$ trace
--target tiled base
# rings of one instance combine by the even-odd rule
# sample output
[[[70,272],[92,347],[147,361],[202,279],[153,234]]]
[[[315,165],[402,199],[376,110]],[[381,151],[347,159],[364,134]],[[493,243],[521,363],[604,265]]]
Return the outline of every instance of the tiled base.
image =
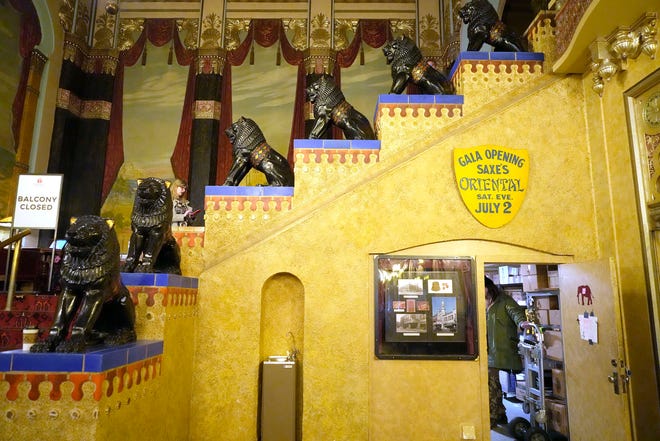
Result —
[[[29,351],[15,350],[0,352],[0,372],[11,372],[15,371],[28,372],[102,372],[163,354],[163,341],[154,341],[144,340],[115,347],[102,347],[83,353],[30,353]]]

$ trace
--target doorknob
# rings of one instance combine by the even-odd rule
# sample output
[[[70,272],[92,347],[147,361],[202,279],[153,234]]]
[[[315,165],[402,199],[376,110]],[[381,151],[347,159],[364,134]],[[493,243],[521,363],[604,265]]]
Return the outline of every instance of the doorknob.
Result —
[[[624,373],[621,374],[621,380],[623,393],[627,393],[628,389],[628,387],[632,373],[630,369],[624,369]]]
[[[620,394],[619,387],[619,376],[617,371],[613,371],[612,375],[607,377],[609,382],[613,384],[614,392],[616,395]]]

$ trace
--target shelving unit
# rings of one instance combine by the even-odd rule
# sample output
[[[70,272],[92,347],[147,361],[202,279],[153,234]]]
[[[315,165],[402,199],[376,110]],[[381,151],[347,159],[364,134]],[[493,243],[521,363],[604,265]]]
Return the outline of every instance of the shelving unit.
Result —
[[[548,428],[555,430],[567,436],[568,432],[568,415],[566,403],[566,398],[562,332],[561,331],[561,308],[559,290],[555,288],[548,288],[525,292],[528,309],[533,310],[543,333],[543,358],[542,362],[543,372],[537,372],[538,378],[527,379],[528,384],[535,383],[539,387],[535,389],[538,394],[542,396],[548,420]]]
[[[532,387],[532,403],[543,403],[547,417],[547,430],[559,432],[568,437],[568,417],[566,397],[561,314],[560,293],[558,287],[558,269],[556,265],[534,264],[510,264],[488,264],[485,268],[485,275],[489,277],[520,304],[528,308],[533,307],[539,325],[543,332],[543,350],[538,352],[542,359],[532,364],[526,372],[519,374],[517,380],[516,395],[520,400],[527,392],[527,387]],[[526,355],[536,357],[535,351]]]

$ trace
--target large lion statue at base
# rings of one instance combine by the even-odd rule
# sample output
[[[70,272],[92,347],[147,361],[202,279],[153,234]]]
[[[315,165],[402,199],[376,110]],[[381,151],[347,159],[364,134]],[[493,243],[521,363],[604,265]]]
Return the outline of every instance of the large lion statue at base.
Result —
[[[401,94],[409,82],[411,82],[419,87],[423,94],[444,94],[449,95],[455,93],[455,89],[452,83],[444,74],[437,70],[427,62],[423,60],[422,53],[412,40],[407,35],[390,41],[383,46],[383,52],[386,57],[387,64],[391,65],[391,73],[393,81],[389,94]]]
[[[124,272],[160,273],[181,274],[180,264],[181,259],[179,246],[172,234],[171,226],[173,214],[173,204],[171,194],[169,190],[170,182],[159,178],[150,177],[139,180],[131,216],[131,226],[132,232],[129,241],[129,247],[123,268]]]
[[[233,163],[223,185],[237,187],[252,167],[264,174],[269,186],[281,186],[290,187],[294,186],[294,173],[287,159],[270,146],[267,142],[259,126],[250,118],[241,117],[226,129],[225,133],[232,144],[232,151]]]
[[[467,51],[479,51],[485,42],[490,45],[497,51],[522,52],[527,51],[527,45],[526,41],[510,29],[500,20],[497,12],[493,6],[486,0],[471,0],[466,3],[458,10],[458,15],[467,27],[468,44]]]
[[[306,88],[307,99],[312,103],[315,121],[309,136],[310,140],[321,138],[328,128],[332,125],[339,127],[342,131],[346,139],[369,140],[375,140],[375,135],[367,118],[348,103],[340,89],[332,77],[324,74]]]
[[[88,348],[99,344],[118,345],[136,341],[134,304],[127,289],[121,281],[119,268],[120,262],[119,245],[112,221],[91,215],[85,215],[74,220],[68,228],[65,235],[66,243],[63,249],[64,255],[60,271],[62,291],[56,311],[53,324],[45,341],[38,342],[31,347],[30,352],[83,352]]]

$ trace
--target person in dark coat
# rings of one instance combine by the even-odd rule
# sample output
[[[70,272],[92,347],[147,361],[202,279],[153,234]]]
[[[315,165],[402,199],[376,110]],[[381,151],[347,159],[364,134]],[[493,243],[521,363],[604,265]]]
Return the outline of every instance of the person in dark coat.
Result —
[[[521,306],[510,296],[502,292],[489,277],[485,277],[486,300],[487,310],[486,316],[487,330],[489,389],[489,403],[491,428],[499,424],[507,424],[506,408],[503,403],[503,394],[499,376],[500,370],[516,373],[522,370],[522,360],[518,351],[518,331],[527,324],[526,319],[525,308]]]

